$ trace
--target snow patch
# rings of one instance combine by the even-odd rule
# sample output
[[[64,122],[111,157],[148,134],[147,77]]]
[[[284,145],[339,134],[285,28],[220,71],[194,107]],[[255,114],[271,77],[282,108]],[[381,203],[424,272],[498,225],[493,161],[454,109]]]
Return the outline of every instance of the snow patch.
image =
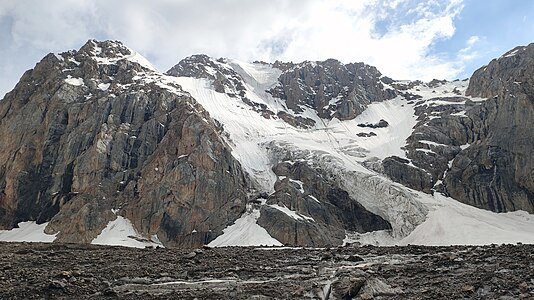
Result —
[[[317,198],[312,195],[307,195],[307,197],[308,197],[316,202],[320,204],[321,203]]]
[[[57,60],[60,61],[64,61],[64,58],[57,53],[53,53]]]
[[[471,144],[467,143],[469,144],[460,145],[461,150],[464,150],[468,148]]]
[[[429,213],[426,220],[421,224],[409,235],[399,242],[400,245],[415,244],[438,246],[445,245],[485,245],[495,243],[515,243],[519,242],[532,244],[534,241],[534,215],[521,211],[505,213],[498,213],[476,208],[435,193],[435,196],[425,195],[426,203],[434,207]]]
[[[65,80],[65,82],[71,85],[78,86],[83,86],[84,84],[84,82],[82,78],[74,78],[70,75],[69,74]]]
[[[276,204],[271,204],[273,205],[268,205],[268,206],[276,209],[282,212],[288,216],[296,220],[309,221],[314,222],[314,220],[312,217],[306,216],[295,211],[291,210],[284,205],[285,206],[281,206]]]
[[[503,57],[511,57],[515,56],[518,52],[519,49],[515,49],[517,50],[514,50],[502,56]]]
[[[0,241],[15,242],[53,242],[56,238],[57,233],[53,235],[46,234],[44,231],[48,223],[37,224],[35,221],[27,221],[18,223],[18,228],[14,228],[10,230],[0,230]]]
[[[418,142],[429,145],[444,147],[447,147],[448,145],[437,143],[432,141],[424,140],[419,140]]]
[[[245,213],[230,226],[223,230],[223,234],[219,236],[207,245],[213,247],[238,246],[282,246],[283,244],[269,235],[269,234],[264,228],[257,224],[257,221],[260,216],[260,212],[259,208],[252,208],[249,204]]]
[[[110,87],[110,83],[100,83],[99,85],[98,83],[98,88],[103,91],[105,91]]]
[[[451,116],[456,116],[465,117],[469,117],[466,115],[466,111],[459,111],[461,112],[452,113]]]
[[[303,194],[305,193],[303,186],[303,182],[298,180],[290,179],[289,180],[289,181],[296,184],[300,192]]]
[[[109,222],[99,235],[94,239],[92,240],[91,244],[124,246],[138,248],[144,248],[147,246],[156,246],[163,247],[157,236],[152,236],[150,240],[143,237],[137,232],[129,220],[121,216],[117,216],[115,220]]]
[[[122,44],[114,44],[113,47],[120,47],[124,48],[128,50],[130,54],[128,55],[124,55],[119,52],[116,56],[112,58],[108,57],[101,57],[102,52],[102,48],[98,46],[96,42],[92,41],[94,47],[92,52],[94,61],[95,60],[100,64],[114,64],[118,61],[123,60],[127,60],[138,64],[149,71],[158,72],[158,71],[147,59],[137,52],[130,48]]]

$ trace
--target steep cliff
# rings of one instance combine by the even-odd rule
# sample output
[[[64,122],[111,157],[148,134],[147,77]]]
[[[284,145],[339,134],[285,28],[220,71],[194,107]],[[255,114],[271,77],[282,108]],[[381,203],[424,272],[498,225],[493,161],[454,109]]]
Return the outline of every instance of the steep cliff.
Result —
[[[465,203],[499,212],[517,210],[525,210],[534,214],[534,156],[532,150],[534,146],[534,131],[532,127],[534,120],[534,43],[524,47],[518,47],[506,53],[475,72],[471,79],[466,95],[488,98],[482,105],[470,111],[468,115],[474,124],[473,128],[474,136],[472,144],[458,155],[445,179],[446,191],[453,197]]]
[[[325,119],[337,118],[341,120],[352,119],[363,112],[369,103],[392,99],[397,95],[396,90],[389,88],[385,88],[384,83],[392,83],[391,79],[385,77],[374,67],[361,63],[343,64],[333,58],[322,62],[306,62],[294,65],[290,64],[282,66],[284,70],[279,79],[279,85],[268,91],[275,97],[284,99],[288,108],[296,112],[302,112],[304,107],[308,107],[314,109],[319,117]]]
[[[142,235],[162,242],[166,245],[200,245],[213,238],[244,211],[246,199],[244,177],[240,166],[220,137],[221,127],[210,118],[208,113],[178,86],[156,80],[160,75],[138,54],[118,42],[102,42],[90,41],[79,50],[47,56],[32,70],[26,72],[16,87],[0,103],[0,215],[1,228],[11,228],[21,221],[35,220],[39,223],[48,222],[47,233],[59,232],[57,241],[74,242],[91,242],[117,214],[126,216]]]

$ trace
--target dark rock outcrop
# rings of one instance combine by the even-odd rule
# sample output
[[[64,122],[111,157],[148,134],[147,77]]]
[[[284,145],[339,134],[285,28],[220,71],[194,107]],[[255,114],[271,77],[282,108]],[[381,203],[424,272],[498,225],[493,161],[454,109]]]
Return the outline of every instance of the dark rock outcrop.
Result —
[[[383,172],[388,175],[392,180],[403,184],[411,188],[429,193],[434,185],[434,181],[432,175],[423,169],[413,166],[409,166],[409,160],[394,156],[385,158],[382,162]]]
[[[415,113],[417,117],[417,123],[408,139],[405,147],[407,159],[392,157],[384,159],[382,163],[384,172],[393,180],[415,189],[430,193],[434,190],[443,191],[438,181],[443,179],[450,166],[451,162],[461,150],[475,139],[474,123],[465,113],[481,103],[476,103],[465,97],[437,97],[415,103]]]
[[[375,129],[378,128],[384,128],[389,126],[389,123],[385,120],[381,119],[378,123],[374,124],[375,123],[360,123],[356,126],[361,127],[366,127]]]
[[[276,165],[273,170],[280,177],[275,186],[275,192],[267,197],[266,205],[262,206],[261,213],[258,223],[268,231],[270,235],[285,244],[294,245],[324,246],[341,244],[345,236],[345,231],[358,232],[362,233],[371,231],[391,229],[390,224],[380,217],[369,212],[360,204],[350,197],[347,192],[337,187],[322,176],[320,170],[314,169],[305,162],[283,162]],[[291,211],[293,217],[288,216],[287,211]]]
[[[534,146],[534,132],[531,125],[534,121],[534,44],[524,47],[517,47],[475,72],[470,80],[466,93],[467,96],[483,98],[475,102],[464,97],[434,98],[416,103],[415,111],[418,116],[418,122],[406,145],[407,157],[412,164],[404,163],[394,159],[384,159],[383,164],[383,171],[394,180],[413,188],[429,192],[433,190],[443,192],[460,201],[477,207],[499,212],[518,210],[534,212],[534,161],[532,153]],[[432,86],[439,86],[442,82],[434,81]]]
[[[284,71],[279,79],[280,84],[269,92],[274,96],[285,100],[287,107],[297,113],[303,112],[303,107],[308,107],[316,110],[319,117],[327,119],[337,118],[341,120],[353,119],[365,109],[369,103],[392,99],[397,95],[395,90],[384,87],[384,83],[388,82],[388,78],[383,76],[376,68],[360,63],[343,64],[336,60],[330,59],[322,62],[305,62],[295,65],[277,64]]]
[[[138,232],[148,237],[155,235],[166,245],[201,245],[212,239],[242,214],[245,209],[246,199],[244,177],[240,166],[220,137],[221,128],[195,100],[177,86],[166,88],[151,81],[147,74],[157,77],[158,73],[130,58],[136,53],[117,42],[100,42],[90,41],[79,50],[47,56],[31,70],[27,71],[15,88],[0,103],[0,228],[9,229],[21,221],[34,220],[39,223],[48,222],[47,233],[58,233],[58,241],[73,242],[90,242],[118,214],[125,216],[131,221]]]
[[[447,192],[453,197],[468,204],[496,211],[525,210],[534,213],[534,157],[531,152],[534,147],[534,131],[532,127],[534,120],[534,43],[528,46],[515,48],[474,73],[466,92],[469,96],[490,98],[468,114],[475,124],[474,131],[476,137],[473,144],[458,155],[444,180]]]

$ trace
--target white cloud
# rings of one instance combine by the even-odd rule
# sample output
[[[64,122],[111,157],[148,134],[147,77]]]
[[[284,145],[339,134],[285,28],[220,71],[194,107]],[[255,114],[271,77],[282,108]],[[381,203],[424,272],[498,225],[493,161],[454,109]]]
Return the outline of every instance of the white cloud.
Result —
[[[455,32],[454,20],[462,8],[462,0],[437,1],[433,0],[361,0],[357,1],[335,0],[220,0],[216,1],[200,0],[121,1],[91,0],[56,0],[53,5],[47,2],[38,0],[4,2],[0,6],[0,35],[6,46],[0,47],[0,93],[10,89],[21,74],[48,52],[79,48],[88,38],[109,39],[118,39],[147,56],[154,64],[164,71],[186,56],[197,53],[229,57],[245,60],[273,60],[277,59],[297,61],[336,58],[344,62],[362,61],[378,67],[384,74],[396,78],[416,79],[451,78],[459,73],[458,63],[448,61],[435,53],[434,45],[439,41],[451,38]]]
[[[463,48],[458,52],[458,57],[461,62],[467,62],[472,60],[480,56],[479,52],[475,49],[477,44],[481,41],[481,37],[477,36],[471,36],[466,42],[466,46]]]
[[[377,24],[395,14],[391,7],[398,9],[403,5],[412,4],[406,1],[398,1],[393,3],[386,1],[359,1],[355,2],[324,0],[326,1],[316,1],[293,27],[282,28],[272,39],[276,41],[283,37],[290,38],[284,51],[270,58],[280,58],[284,60],[321,60],[329,58],[337,58],[344,62],[361,61],[377,66],[386,75],[396,78],[416,79],[451,78],[458,74],[457,63],[448,61],[432,54],[434,44],[438,41],[451,38],[455,32],[454,19],[460,11],[462,6],[460,1],[452,1],[445,6],[429,1],[405,8],[407,13],[411,18],[398,18],[382,30],[383,34],[377,34]]]

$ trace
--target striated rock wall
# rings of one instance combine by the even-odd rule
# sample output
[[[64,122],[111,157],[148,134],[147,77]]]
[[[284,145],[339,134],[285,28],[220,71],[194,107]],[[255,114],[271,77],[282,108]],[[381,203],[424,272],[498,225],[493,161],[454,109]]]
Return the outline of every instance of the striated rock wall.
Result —
[[[361,63],[343,64],[336,60],[331,59],[321,62],[306,62],[291,66],[278,64],[284,71],[279,79],[280,85],[269,91],[273,96],[285,100],[288,108],[297,113],[303,111],[303,107],[309,107],[317,111],[318,116],[325,119],[337,118],[341,120],[353,119],[362,112],[370,103],[394,98],[397,94],[394,89],[386,88],[384,83],[389,82],[388,78],[382,76],[380,72],[374,67]]]
[[[481,68],[474,73],[467,91],[467,95],[489,98],[482,106],[472,110],[468,115],[476,125],[474,126],[477,138],[471,146],[459,153],[445,179],[446,191],[453,197],[468,204],[496,211],[525,210],[534,214],[534,156],[532,152],[534,148],[534,131],[532,127],[534,119],[534,44],[524,47],[518,47],[506,53],[501,57],[492,61],[489,65]]]
[[[159,75],[137,57],[133,51],[117,42],[89,42],[78,51],[46,56],[34,69],[26,72],[17,86],[0,103],[0,228],[11,228],[20,221],[35,220],[39,223],[50,221],[46,232],[58,232],[58,242],[89,242],[119,213],[131,220],[137,230],[148,237],[156,236],[166,245],[200,245],[213,238],[240,216],[245,209],[246,199],[244,177],[239,164],[231,155],[229,149],[219,136],[221,129],[197,103],[177,86],[166,86],[149,80]]]
[[[452,162],[458,153],[477,138],[474,121],[465,114],[480,104],[464,97],[437,97],[426,100],[422,100],[415,102],[414,106],[417,117],[417,123],[408,139],[405,147],[407,159],[395,157],[388,157],[382,161],[383,172],[393,180],[414,189],[430,193],[434,191],[443,191],[442,179],[446,176]]]

